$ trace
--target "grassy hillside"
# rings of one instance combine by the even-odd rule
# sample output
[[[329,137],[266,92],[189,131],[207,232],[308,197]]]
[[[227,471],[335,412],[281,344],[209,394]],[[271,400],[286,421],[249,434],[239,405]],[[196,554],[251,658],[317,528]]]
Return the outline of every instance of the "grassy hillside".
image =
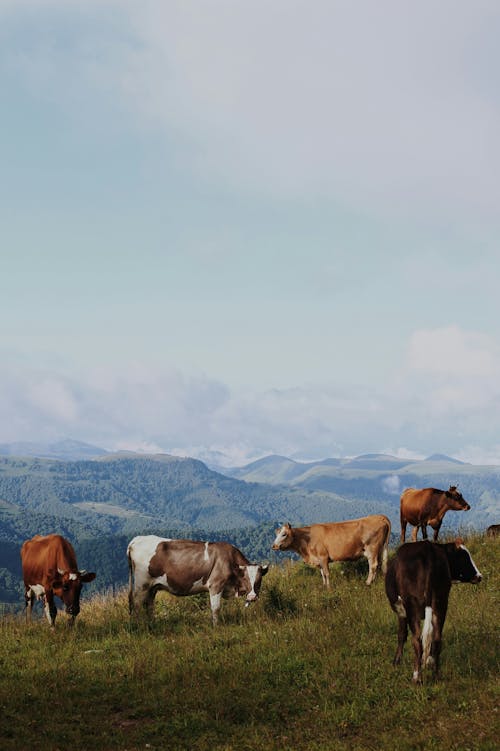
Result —
[[[480,585],[453,585],[444,639],[441,682],[426,678],[423,687],[411,684],[412,659],[409,644],[400,669],[390,665],[396,646],[396,618],[388,606],[381,578],[369,589],[355,567],[333,566],[331,592],[323,590],[318,572],[297,563],[273,568],[264,581],[259,603],[245,610],[241,601],[224,602],[220,627],[212,629],[206,596],[177,599],[163,593],[157,597],[157,619],[151,631],[129,625],[125,593],[84,601],[74,630],[67,629],[62,615],[54,632],[41,620],[26,628],[21,619],[6,617],[0,623],[0,702],[2,709],[0,747],[5,751],[29,748],[34,751],[79,750],[194,749],[296,751],[447,750],[493,751],[498,742],[498,637],[499,541],[475,537],[468,544],[485,578]]]

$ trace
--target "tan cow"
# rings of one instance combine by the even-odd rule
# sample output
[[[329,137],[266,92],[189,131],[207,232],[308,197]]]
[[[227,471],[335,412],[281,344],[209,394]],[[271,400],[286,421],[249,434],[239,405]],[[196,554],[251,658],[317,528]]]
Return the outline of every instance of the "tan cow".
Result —
[[[450,486],[448,491],[441,490],[434,488],[427,488],[421,489],[409,488],[403,491],[400,501],[401,543],[405,542],[406,527],[408,523],[414,527],[412,531],[412,541],[416,541],[419,527],[422,531],[423,539],[427,539],[427,524],[434,529],[433,541],[437,540],[439,532],[445,513],[449,510],[469,510],[470,506],[458,491],[456,486]]]
[[[380,562],[384,574],[387,567],[387,556],[391,525],[389,519],[383,515],[371,515],[362,518],[340,522],[315,524],[309,526],[292,528],[288,522],[276,531],[276,537],[272,546],[272,550],[291,550],[299,554],[305,562],[320,569],[324,585],[330,587],[329,562],[355,560],[363,556],[367,558],[369,566],[369,572],[366,584],[371,584],[375,577]]]

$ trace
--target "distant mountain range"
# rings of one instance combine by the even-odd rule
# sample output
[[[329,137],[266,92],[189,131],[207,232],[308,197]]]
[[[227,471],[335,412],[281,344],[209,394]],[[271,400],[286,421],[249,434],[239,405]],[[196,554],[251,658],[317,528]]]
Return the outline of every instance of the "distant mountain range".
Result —
[[[0,456],[8,456],[50,458],[55,458],[65,460],[72,460],[89,459],[105,455],[109,452],[99,447],[84,442],[68,439],[48,444],[31,442],[4,443],[0,445]]]
[[[232,468],[220,468],[219,471],[230,476],[247,481],[277,484],[284,482],[294,484],[307,484],[308,478],[312,476],[318,476],[342,477],[347,476],[351,470],[362,470],[380,472],[402,471],[407,469],[433,473],[442,469],[447,470],[450,464],[469,467],[473,466],[443,454],[434,454],[423,460],[402,458],[384,454],[372,454],[361,455],[353,458],[331,458],[310,462],[301,462],[277,455],[271,455],[252,462],[242,467]]]

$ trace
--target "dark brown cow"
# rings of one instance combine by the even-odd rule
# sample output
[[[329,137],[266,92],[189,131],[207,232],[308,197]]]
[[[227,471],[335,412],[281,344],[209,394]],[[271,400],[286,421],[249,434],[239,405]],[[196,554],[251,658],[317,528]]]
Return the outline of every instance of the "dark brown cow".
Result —
[[[412,536],[412,541],[416,541],[419,527],[421,529],[423,539],[427,539],[427,525],[431,526],[434,530],[433,540],[437,540],[439,532],[445,513],[449,510],[470,510],[470,505],[466,502],[456,486],[450,486],[448,491],[441,490],[434,488],[427,488],[421,489],[409,488],[403,491],[400,501],[401,543],[405,543],[406,528],[407,524],[413,525]]]
[[[35,599],[42,599],[46,616],[52,628],[54,627],[57,611],[54,601],[54,595],[62,600],[71,619],[69,622],[71,626],[80,611],[80,595],[82,584],[94,580],[95,574],[78,569],[75,553],[71,543],[61,536],[54,533],[46,536],[37,535],[23,543],[21,553],[23,576],[25,588],[26,614],[27,623],[31,621],[32,608]]]
[[[325,586],[330,587],[329,570],[329,563],[335,561],[346,561],[359,559],[363,556],[367,558],[369,566],[369,572],[366,584],[371,584],[375,577],[380,562],[384,574],[387,566],[387,551],[391,528],[390,520],[385,515],[370,515],[362,518],[340,522],[325,523],[293,528],[287,523],[276,531],[276,537],[272,546],[272,550],[291,550],[299,554],[305,562],[320,569]]]
[[[480,583],[482,577],[470,555],[460,539],[454,542],[445,544],[434,543],[427,540],[403,544],[389,565],[385,581],[386,591],[391,607],[398,616],[398,645],[394,660],[395,665],[399,665],[408,632],[408,624],[411,630],[414,653],[413,682],[421,682],[421,671],[424,666],[432,666],[436,677],[438,677],[442,633],[447,611],[449,593],[452,582]],[[425,621],[421,629],[421,620]]]
[[[131,614],[138,615],[142,607],[150,619],[153,615],[154,599],[157,591],[165,590],[177,596],[187,596],[205,591],[209,591],[213,625],[217,623],[222,598],[246,596],[246,607],[258,598],[262,579],[269,567],[250,563],[236,547],[226,542],[206,542],[187,540],[174,540],[150,535],[136,537],[129,543],[127,551],[129,566],[129,608]]]
[[[493,524],[488,527],[486,531],[486,536],[489,537],[496,537],[500,535],[500,524]]]

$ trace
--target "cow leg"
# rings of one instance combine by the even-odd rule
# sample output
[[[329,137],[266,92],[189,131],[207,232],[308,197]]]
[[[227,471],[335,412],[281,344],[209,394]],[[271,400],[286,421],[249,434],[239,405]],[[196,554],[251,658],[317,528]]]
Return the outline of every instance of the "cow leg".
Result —
[[[31,623],[32,614],[32,610],[35,598],[34,592],[29,587],[25,589],[26,617],[26,622],[27,624]]]
[[[441,525],[442,521],[441,523],[440,521],[436,527],[434,527],[434,532],[433,539],[435,543],[437,541]]]
[[[418,525],[414,526],[413,525],[412,532],[412,537],[411,535],[412,542],[416,542],[417,541],[418,529],[419,529]]]
[[[374,581],[378,567],[378,559],[376,555],[374,555],[373,551],[365,551],[364,554],[368,561],[369,569],[368,577],[365,584],[370,585]]]
[[[156,594],[156,590],[153,588],[148,589],[142,602],[143,608],[149,621],[152,621],[154,616],[154,603]]]
[[[402,518],[401,519],[401,544],[405,543],[406,529],[407,525],[407,521]]]
[[[214,626],[216,626],[218,622],[218,615],[221,607],[222,593],[220,592],[214,593],[216,592],[210,592],[210,603],[212,615],[212,621]]]
[[[427,526],[426,524],[422,524],[421,527],[422,533],[422,537],[425,541],[426,540],[428,539],[427,530]]]
[[[322,558],[318,558],[318,564],[317,564],[320,569],[323,583],[326,588],[330,588],[329,565],[329,557],[324,557]]]
[[[446,616],[447,604],[443,607],[441,603],[437,608],[437,613],[433,612],[433,639],[430,658],[427,664],[432,665],[436,679],[440,678],[440,658],[442,642],[442,632]]]
[[[396,652],[393,661],[393,665],[398,666],[401,660],[405,643],[407,639],[408,631],[408,623],[406,618],[398,615],[398,644]]]
[[[46,617],[52,629],[55,628],[55,621],[57,614],[57,609],[54,602],[54,596],[52,592],[46,592],[43,598],[44,604],[44,609]]]

